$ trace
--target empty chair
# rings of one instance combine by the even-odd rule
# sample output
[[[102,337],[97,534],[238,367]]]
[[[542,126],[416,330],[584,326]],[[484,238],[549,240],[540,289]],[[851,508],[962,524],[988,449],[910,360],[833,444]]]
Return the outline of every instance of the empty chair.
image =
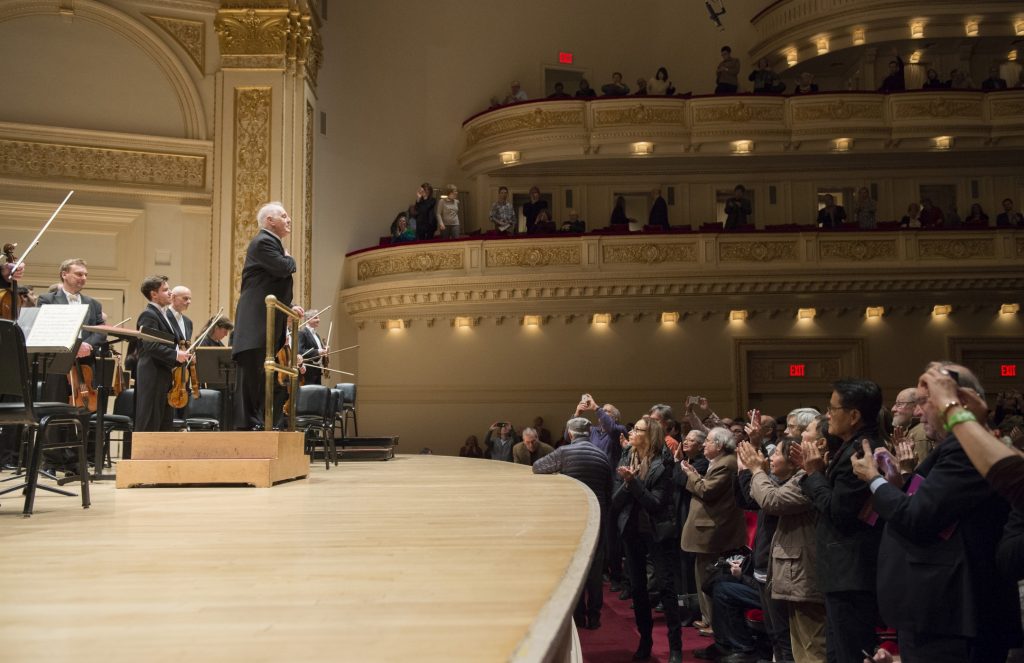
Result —
[[[199,398],[191,398],[185,409],[185,427],[190,431],[217,431],[221,430],[219,418],[221,414],[221,394],[218,390],[206,389],[200,389]]]
[[[324,448],[325,464],[329,470],[331,460],[337,463],[337,455],[333,432],[334,408],[335,397],[328,387],[321,385],[304,385],[299,387],[295,417],[296,430],[304,432],[311,458],[318,439]]]
[[[134,411],[134,389],[125,389],[115,398],[113,414],[104,414],[104,430],[103,434],[104,444],[104,457],[109,467],[111,458],[110,453],[111,434],[115,431],[122,433],[122,446],[129,445],[131,433],[133,429]],[[95,412],[90,418],[91,437],[95,428],[97,418]]]
[[[348,437],[348,431],[347,422],[349,417],[351,417],[355,436],[359,435],[356,411],[356,385],[353,383],[338,383],[337,388],[342,394],[341,412],[342,422],[342,437]]]

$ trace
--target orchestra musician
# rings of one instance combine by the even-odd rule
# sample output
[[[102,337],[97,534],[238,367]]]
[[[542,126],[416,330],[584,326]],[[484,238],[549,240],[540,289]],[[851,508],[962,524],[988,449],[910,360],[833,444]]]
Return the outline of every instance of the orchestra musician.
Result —
[[[177,365],[186,362],[190,354],[174,345],[167,345],[141,339],[137,346],[136,381],[136,409],[134,430],[138,432],[172,431],[174,411],[167,402],[167,397],[173,381],[172,371]],[[172,324],[168,316],[172,297],[166,276],[155,275],[146,278],[141,285],[141,292],[148,302],[147,306],[137,317],[137,329],[155,330],[176,338]]]
[[[0,288],[6,289],[10,289],[12,280],[20,280],[24,274],[25,265],[23,263],[18,269],[11,279],[11,273],[15,263],[4,261],[0,266]]]
[[[322,384],[323,365],[324,358],[330,350],[316,331],[320,324],[319,310],[311,310],[306,312],[307,319],[306,324],[300,331],[298,349],[305,362],[306,368],[304,380],[306,384]]]
[[[216,323],[205,338],[200,342],[200,347],[226,347],[224,340],[234,328],[234,324],[229,319],[222,317]],[[212,316],[203,327],[207,329],[213,321]]]
[[[20,434],[20,426],[9,426],[0,427],[0,465],[6,465],[17,458],[18,441]],[[14,264],[0,256],[0,289],[10,290]],[[23,277],[25,265],[23,263],[13,275],[13,280],[19,280]]]
[[[193,323],[185,314],[191,304],[192,298],[191,290],[187,286],[179,285],[171,289],[171,304],[167,312],[168,320],[173,328],[176,339],[190,344],[193,332]]]
[[[237,327],[232,342],[232,355],[236,365],[236,428],[243,430],[263,430],[263,405],[265,385],[263,364],[266,353],[266,312],[265,297],[272,294],[285,306],[291,306],[293,291],[293,274],[296,270],[296,261],[288,253],[282,241],[291,234],[291,219],[280,202],[271,202],[262,206],[256,215],[260,229],[248,246],[242,273],[241,289],[235,317]],[[279,313],[274,315],[274,353],[283,346],[285,339],[286,318]],[[300,306],[292,306],[293,310],[301,316],[305,313]]]

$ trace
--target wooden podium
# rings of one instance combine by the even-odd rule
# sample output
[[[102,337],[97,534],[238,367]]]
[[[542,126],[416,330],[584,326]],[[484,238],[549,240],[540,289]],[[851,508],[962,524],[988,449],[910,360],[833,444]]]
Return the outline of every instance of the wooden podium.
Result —
[[[117,463],[116,488],[126,488],[147,485],[177,486],[191,484],[248,484],[258,487],[270,487],[280,481],[307,477],[309,472],[309,458],[304,452],[304,435],[299,432],[182,432],[134,433],[131,459]]]

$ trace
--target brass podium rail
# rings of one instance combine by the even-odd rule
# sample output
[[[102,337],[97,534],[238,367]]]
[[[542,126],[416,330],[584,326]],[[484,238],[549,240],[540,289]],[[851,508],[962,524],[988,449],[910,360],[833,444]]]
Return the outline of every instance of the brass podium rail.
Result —
[[[287,430],[294,431],[295,426],[299,369],[299,355],[297,351],[299,321],[301,316],[283,304],[273,295],[268,295],[265,300],[267,310],[266,321],[266,354],[264,363],[265,375],[265,393],[264,430],[269,431],[273,429],[274,409],[274,379],[276,373],[283,373],[290,376],[290,392],[292,396],[292,403],[289,410]],[[274,335],[275,312],[284,313],[290,320],[293,350],[290,354],[293,365],[288,366],[277,363],[275,355],[275,347],[276,339]]]

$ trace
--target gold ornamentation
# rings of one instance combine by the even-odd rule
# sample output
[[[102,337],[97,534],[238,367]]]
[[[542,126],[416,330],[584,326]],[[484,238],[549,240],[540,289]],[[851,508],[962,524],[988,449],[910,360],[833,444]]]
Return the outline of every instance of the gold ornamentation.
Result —
[[[915,101],[900,100],[896,102],[895,111],[895,117],[902,119],[927,118],[948,118],[953,117],[982,118],[982,105],[980,101],[952,101],[942,98],[934,98],[929,100]]]
[[[831,259],[861,261],[880,259],[896,259],[896,241],[888,240],[880,241],[820,241],[820,254],[823,259]]]
[[[995,243],[990,239],[949,240],[945,239],[929,240],[924,239],[919,242],[919,256],[924,259],[967,259],[995,257]]]
[[[251,8],[243,10],[220,10],[214,24],[219,40],[221,54],[226,56],[239,55],[266,55],[285,56],[289,32],[288,9],[266,9],[258,10]]]
[[[565,126],[577,125],[582,129],[584,119],[582,110],[563,111],[547,111],[537,108],[532,111],[498,119],[467,129],[467,144],[471,146],[486,138],[505,133],[522,130],[534,130]]]
[[[991,103],[991,113],[993,118],[1000,117],[1011,117],[1019,119],[1024,116],[1024,100],[1016,99],[997,99]]]
[[[536,267],[558,265],[581,265],[581,250],[579,246],[570,246],[568,247],[530,247],[523,249],[487,249],[485,253],[487,267]]]
[[[784,108],[781,103],[776,105],[758,104],[747,104],[743,102],[697,107],[695,118],[697,123],[714,122],[729,122],[744,123],[754,121],[766,122],[771,121],[782,121],[784,117]]]
[[[464,265],[464,252],[460,250],[450,250],[446,251],[435,251],[414,253],[370,259],[360,262],[357,272],[359,281],[377,277],[408,273],[437,271],[444,270],[462,269]]]
[[[206,173],[206,157],[193,155],[113,149],[95,147],[0,139],[0,175],[5,175],[31,178],[60,179],[142,185],[173,189],[204,189]]]
[[[205,36],[205,26],[204,22],[147,14],[145,15],[156,23],[184,49],[200,72],[204,72]]]
[[[317,79],[320,68],[323,62],[323,45],[321,36],[317,30],[313,28],[307,51],[305,54],[306,68],[306,72],[312,86],[315,89],[317,85]]]
[[[719,245],[719,257],[722,262],[770,262],[778,260],[785,260],[794,261],[798,259],[798,252],[797,241],[765,241],[762,242],[724,243]]]
[[[636,264],[654,264],[666,262],[697,262],[697,245],[692,243],[658,244],[653,244],[608,246],[603,246],[602,257],[602,262],[609,264]]]
[[[836,120],[840,121],[852,119],[865,120],[882,119],[882,106],[880,102],[859,102],[851,103],[841,99],[833,103],[806,105],[797,105],[794,109],[794,120],[803,121]]]
[[[240,288],[241,274],[249,242],[257,230],[256,214],[261,206],[270,200],[270,150],[272,93],[270,87],[237,87],[234,96],[234,163],[232,205],[232,311]]]
[[[634,124],[683,124],[685,116],[683,108],[656,108],[639,104],[627,109],[605,110],[599,110],[595,112],[595,125]]]
[[[312,302],[312,291],[311,287],[313,271],[312,267],[313,219],[313,165],[314,129],[314,111],[312,105],[307,102],[305,117],[305,134],[304,157],[305,161],[304,184],[304,249],[303,253],[304,261],[304,275],[303,302]]]

